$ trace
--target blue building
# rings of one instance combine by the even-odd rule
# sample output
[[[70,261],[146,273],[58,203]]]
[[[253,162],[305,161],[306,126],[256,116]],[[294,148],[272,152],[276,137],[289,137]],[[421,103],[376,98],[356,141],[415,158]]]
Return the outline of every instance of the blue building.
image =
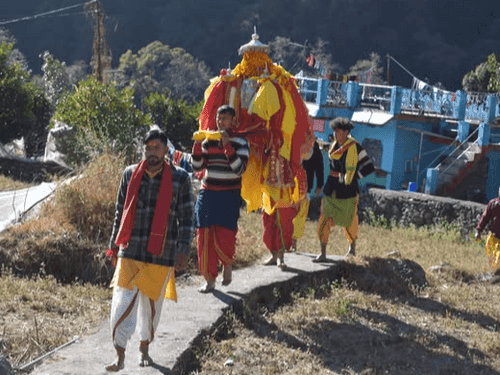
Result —
[[[404,190],[415,191],[484,203],[497,196],[500,183],[500,115],[499,96],[495,94],[466,92],[461,91],[451,92],[427,85],[411,89],[394,86],[377,85],[353,82],[342,82],[296,76],[297,83],[308,108],[316,137],[327,142],[331,131],[329,124],[335,117],[346,117],[352,120],[355,126],[351,134],[364,146],[377,167],[377,172],[360,182],[366,186],[375,186],[393,190]]]

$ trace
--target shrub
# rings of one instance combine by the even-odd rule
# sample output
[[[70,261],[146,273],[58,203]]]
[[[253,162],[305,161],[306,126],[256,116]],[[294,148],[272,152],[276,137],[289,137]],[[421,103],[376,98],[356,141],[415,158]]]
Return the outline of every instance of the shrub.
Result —
[[[56,145],[63,155],[66,163],[73,166],[79,166],[89,162],[97,156],[107,152],[124,153],[130,162],[136,157],[137,141],[147,130],[151,122],[150,117],[143,114],[135,105],[133,101],[133,91],[129,89],[118,90],[111,85],[100,83],[92,77],[87,80],[80,82],[78,87],[69,95],[60,99],[53,119],[69,125],[76,130],[67,137],[56,140]]]

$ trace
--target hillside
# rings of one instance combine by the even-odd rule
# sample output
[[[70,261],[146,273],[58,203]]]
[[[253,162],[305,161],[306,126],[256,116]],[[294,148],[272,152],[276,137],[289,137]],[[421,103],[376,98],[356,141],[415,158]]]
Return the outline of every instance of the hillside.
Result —
[[[383,0],[217,0],[144,0],[140,1],[102,0],[107,16],[109,42],[113,55],[113,66],[117,65],[118,57],[130,48],[134,52],[156,39],[171,46],[182,47],[197,58],[206,62],[214,73],[230,64],[234,67],[240,60],[237,54],[238,47],[249,41],[255,24],[262,42],[269,42],[277,36],[287,37],[300,44],[313,44],[320,38],[328,42],[334,60],[346,70],[358,59],[367,58],[369,52],[374,51],[384,57],[388,52],[420,79],[428,79],[431,83],[442,82],[448,90],[460,89],[463,74],[486,59],[487,55],[497,50],[500,40],[500,11],[487,0],[440,1],[426,0],[417,1]],[[30,66],[35,74],[40,72],[41,60],[38,56],[47,49],[61,60],[70,64],[79,59],[90,60],[92,32],[89,22],[79,6],[63,12],[19,22],[4,24],[18,40],[17,46],[28,58]],[[8,9],[2,12],[2,22],[81,4],[78,0],[20,0],[9,4]],[[391,83],[406,86],[411,85],[411,77],[395,65],[391,66]]]

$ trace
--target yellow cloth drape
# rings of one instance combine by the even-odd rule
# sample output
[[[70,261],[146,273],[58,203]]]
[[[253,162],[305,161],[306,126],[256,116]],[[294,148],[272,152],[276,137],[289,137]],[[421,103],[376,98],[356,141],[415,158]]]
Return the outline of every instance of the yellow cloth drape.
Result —
[[[358,160],[358,154],[356,145],[352,143],[356,143],[355,138],[349,137],[343,145],[338,149],[334,151],[335,141],[330,150],[330,157],[335,160],[339,160],[344,153],[347,148],[346,165],[346,173],[344,183],[346,185],[350,185],[354,177]]]
[[[271,81],[266,81],[261,86],[257,92],[253,105],[253,112],[268,122],[272,116],[280,110],[280,103],[277,89]],[[296,114],[293,100],[289,91],[282,87],[282,95],[285,106],[281,129],[283,140],[283,144],[280,149],[280,155],[287,160],[290,160],[292,140],[296,125]]]
[[[294,230],[293,234],[293,238],[296,239],[303,237],[304,233],[305,222],[306,222],[310,204],[309,196],[305,196],[299,203],[299,209],[296,216],[293,220]]]
[[[111,283],[111,287],[118,286],[132,290],[135,286],[152,300],[157,301],[159,298],[165,282],[168,279],[167,287],[165,291],[165,298],[172,300],[177,302],[177,296],[175,282],[175,268],[142,262],[126,258],[120,257]]]
[[[254,154],[256,153],[251,148],[246,170],[242,176],[242,185],[241,192],[242,198],[247,202],[247,212],[252,212],[257,210],[261,207],[262,201],[263,186],[261,182],[262,168],[262,162],[259,156]]]
[[[210,95],[215,85],[219,82],[220,82],[220,77],[215,77],[210,81],[210,85],[208,87],[205,91],[204,94],[204,98],[205,102],[206,102]]]
[[[274,84],[270,81],[264,81],[257,92],[253,105],[253,112],[266,121],[269,127],[269,121],[273,115],[277,113],[280,109],[280,105],[279,94]],[[284,87],[280,87],[283,101],[285,106],[283,116],[281,129],[283,140],[283,144],[278,153],[287,160],[290,160],[292,144],[292,139],[296,125],[296,115],[293,100],[289,91]],[[271,215],[277,207],[287,207],[299,200],[294,198],[293,189],[288,187],[282,188],[267,185],[263,184],[259,190],[263,193],[260,202],[263,209],[267,214]],[[263,176],[262,180],[266,181],[269,175],[269,165],[261,165],[260,170]]]
[[[292,139],[296,126],[296,113],[294,103],[290,93],[283,89],[283,98],[285,105],[285,110],[283,119],[282,132],[283,139],[284,143],[280,149],[280,155],[286,159],[290,161],[292,144]]]
[[[489,233],[485,246],[486,252],[490,260],[490,265],[494,267],[498,265],[498,262],[500,258],[500,239],[496,238],[492,233]]]
[[[192,139],[195,141],[202,141],[206,139],[210,141],[211,140],[220,140],[222,137],[222,132],[218,131],[211,131],[205,130],[207,131],[201,131],[201,130],[193,133]]]
[[[280,103],[278,93],[276,88],[271,81],[267,81],[260,86],[256,93],[254,103],[253,101],[252,113],[249,109],[249,114],[254,113],[264,120],[269,121],[271,117],[279,111],[280,107]]]

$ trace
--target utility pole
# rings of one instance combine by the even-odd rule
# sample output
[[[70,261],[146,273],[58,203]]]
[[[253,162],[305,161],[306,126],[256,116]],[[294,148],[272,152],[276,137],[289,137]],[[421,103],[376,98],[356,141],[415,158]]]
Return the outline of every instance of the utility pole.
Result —
[[[106,33],[104,25],[104,21],[106,17],[102,4],[99,0],[93,0],[93,1],[86,3],[85,6],[89,11],[88,16],[92,19],[94,32],[93,47],[93,54],[91,62],[91,65],[93,69],[95,78],[100,82],[106,82],[108,77],[105,73],[111,69],[111,53],[105,39]]]

